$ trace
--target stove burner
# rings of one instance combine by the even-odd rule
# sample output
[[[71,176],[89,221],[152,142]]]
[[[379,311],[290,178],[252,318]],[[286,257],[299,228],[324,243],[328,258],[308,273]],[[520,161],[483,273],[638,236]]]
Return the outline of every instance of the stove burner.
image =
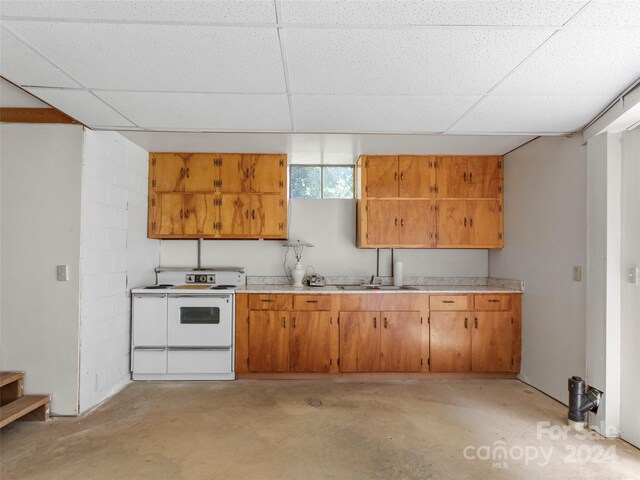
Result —
[[[216,286],[209,287],[211,288],[209,289],[216,290],[231,289],[237,287],[234,285],[218,285]]]

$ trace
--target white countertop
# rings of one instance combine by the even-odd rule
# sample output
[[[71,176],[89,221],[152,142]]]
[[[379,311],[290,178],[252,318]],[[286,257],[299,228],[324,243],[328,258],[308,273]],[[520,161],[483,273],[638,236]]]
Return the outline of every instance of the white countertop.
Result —
[[[336,286],[313,287],[305,286],[298,288],[288,285],[249,285],[235,289],[237,293],[285,294],[292,293],[319,294],[378,294],[382,293],[387,294],[408,294],[415,293],[448,294],[479,293],[522,293],[521,290],[491,286],[456,285],[452,286],[443,285],[439,286],[411,286],[413,289],[399,290],[343,290]]]

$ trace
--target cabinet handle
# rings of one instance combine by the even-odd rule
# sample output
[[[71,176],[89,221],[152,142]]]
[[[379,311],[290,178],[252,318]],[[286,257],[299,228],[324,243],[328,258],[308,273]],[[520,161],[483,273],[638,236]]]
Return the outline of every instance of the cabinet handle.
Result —
[[[479,319],[475,318],[475,328],[478,329],[478,320]]]
[[[501,301],[497,299],[489,299],[488,302],[493,303],[498,303]]]
[[[268,303],[273,303],[274,301],[275,300],[267,299],[261,299],[261,302]]]
[[[189,170],[191,169],[187,168],[186,171],[186,177],[189,178]]]
[[[282,321],[282,327],[285,328],[286,328],[286,320],[283,316]]]
[[[375,316],[373,319],[373,324],[374,328],[377,328],[377,319]]]
[[[294,316],[292,319],[292,327],[295,328],[296,328],[296,320]]]
[[[450,300],[443,300],[442,303],[451,304],[455,303],[454,301]]]
[[[183,217],[183,210],[181,209],[179,213],[179,216],[181,220]]]
[[[249,217],[249,210],[246,210],[245,215],[247,220]]]
[[[182,179],[185,175],[185,170],[186,169],[182,168],[180,170],[180,176]]]
[[[398,224],[398,220],[396,217],[395,222],[395,226],[399,225]]]
[[[402,228],[404,226],[403,219],[401,219],[400,224]]]
[[[463,177],[464,182],[467,182],[467,172],[464,172]]]
[[[400,175],[400,180],[404,180],[404,174],[403,171]]]
[[[310,303],[317,304],[318,302],[318,300],[308,300],[305,302]]]
[[[464,322],[464,328],[467,329],[468,327],[468,318],[465,317]]]
[[[464,227],[467,227],[467,219],[468,218],[464,217]]]
[[[384,327],[385,329],[388,328],[388,321],[386,317],[384,319]]]
[[[189,211],[187,208],[184,212],[184,215],[185,219],[188,219],[189,215]]]
[[[394,174],[394,180],[396,180],[397,182],[398,178],[398,174],[396,171]]]
[[[254,220],[255,218],[255,211],[256,210],[252,209],[251,214],[251,219]]]
[[[247,179],[250,178],[250,171],[248,167],[246,170],[246,177]]]
[[[472,227],[473,227],[473,218],[470,218],[469,221],[469,226]]]
[[[252,177],[250,178],[255,179],[255,168],[256,167],[252,168]]]
[[[469,175],[469,182],[472,183],[472,172],[470,172]]]

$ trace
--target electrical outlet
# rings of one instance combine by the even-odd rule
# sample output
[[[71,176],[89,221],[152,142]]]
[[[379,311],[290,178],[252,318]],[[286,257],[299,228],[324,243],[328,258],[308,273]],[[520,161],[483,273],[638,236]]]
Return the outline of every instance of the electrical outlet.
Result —
[[[58,265],[57,268],[57,280],[60,281],[69,281],[69,265]]]
[[[579,282],[581,281],[582,274],[582,270],[581,266],[574,266],[573,269],[573,280]]]
[[[640,283],[640,270],[638,266],[636,266],[628,268],[627,279],[628,283],[634,285],[639,285]]]

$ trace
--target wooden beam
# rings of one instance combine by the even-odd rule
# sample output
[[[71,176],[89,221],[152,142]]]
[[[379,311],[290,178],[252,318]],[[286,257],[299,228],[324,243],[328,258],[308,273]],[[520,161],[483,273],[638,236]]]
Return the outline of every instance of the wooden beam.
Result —
[[[80,123],[62,112],[54,108],[0,108],[0,122],[15,123],[33,123],[76,124]]]

